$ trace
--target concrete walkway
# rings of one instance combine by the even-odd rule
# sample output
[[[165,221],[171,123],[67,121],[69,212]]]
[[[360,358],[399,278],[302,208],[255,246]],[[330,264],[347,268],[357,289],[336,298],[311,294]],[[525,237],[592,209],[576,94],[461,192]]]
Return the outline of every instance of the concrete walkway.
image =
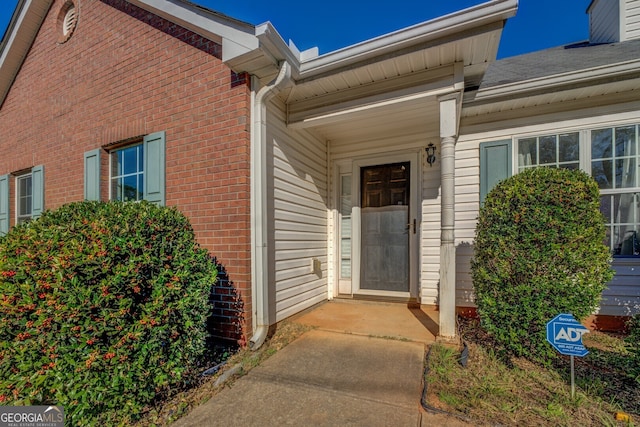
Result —
[[[457,420],[425,413],[420,406],[425,349],[433,336],[420,320],[421,316],[410,312],[406,305],[328,302],[294,320],[315,327],[265,361],[211,399],[174,424],[178,426],[413,426],[465,425]],[[385,319],[393,325],[394,313],[401,327],[391,330],[386,326],[381,329],[370,329],[365,320],[369,316]],[[342,328],[335,321],[341,316],[352,317],[351,322],[342,321]],[[415,328],[402,329],[415,322]]]

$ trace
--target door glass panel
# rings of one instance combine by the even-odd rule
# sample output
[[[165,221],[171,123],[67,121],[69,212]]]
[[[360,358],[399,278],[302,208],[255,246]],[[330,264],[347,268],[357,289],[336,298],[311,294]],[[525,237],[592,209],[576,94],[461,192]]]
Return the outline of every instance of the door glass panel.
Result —
[[[361,276],[360,289],[409,292],[409,218],[410,162],[361,168],[361,223],[362,231]]]

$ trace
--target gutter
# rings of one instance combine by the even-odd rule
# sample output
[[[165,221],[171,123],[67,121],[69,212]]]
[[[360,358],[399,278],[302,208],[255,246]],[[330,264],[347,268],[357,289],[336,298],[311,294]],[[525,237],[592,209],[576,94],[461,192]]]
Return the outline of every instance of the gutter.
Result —
[[[264,342],[267,337],[270,324],[268,281],[269,264],[268,260],[269,250],[274,250],[268,246],[268,232],[267,179],[268,175],[267,160],[267,103],[285,88],[292,84],[290,64],[286,61],[281,64],[280,72],[274,80],[255,93],[255,89],[259,83],[257,78],[253,77],[252,84],[252,107],[251,138],[251,240],[252,247],[251,262],[251,275],[253,303],[253,335],[249,342],[250,349],[257,350]]]

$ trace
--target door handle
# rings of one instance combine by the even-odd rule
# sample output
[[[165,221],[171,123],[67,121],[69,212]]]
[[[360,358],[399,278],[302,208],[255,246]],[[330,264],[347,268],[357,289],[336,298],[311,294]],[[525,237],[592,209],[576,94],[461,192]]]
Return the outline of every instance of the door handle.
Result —
[[[417,230],[417,220],[415,219],[413,219],[413,222],[406,225],[410,231],[412,226],[413,226],[413,234],[416,234]]]

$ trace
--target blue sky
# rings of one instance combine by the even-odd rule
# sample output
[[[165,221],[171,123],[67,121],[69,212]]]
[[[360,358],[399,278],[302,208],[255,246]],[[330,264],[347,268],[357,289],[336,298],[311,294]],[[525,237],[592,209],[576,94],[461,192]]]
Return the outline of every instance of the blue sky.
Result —
[[[293,2],[286,0],[257,1],[253,0],[234,1],[224,0],[191,0],[197,3],[235,18],[254,24],[271,21],[285,41],[292,39],[299,49],[304,50],[315,46],[319,47],[321,53],[325,53],[440,16],[485,2],[481,0],[414,0],[410,2],[399,2],[395,8],[389,2],[356,0],[327,0],[308,2]],[[588,38],[588,20],[586,10],[591,0],[520,0],[517,16],[509,20],[503,34],[498,55],[501,58],[585,40]],[[4,33],[18,0],[2,0],[4,5],[0,10],[0,33]]]

